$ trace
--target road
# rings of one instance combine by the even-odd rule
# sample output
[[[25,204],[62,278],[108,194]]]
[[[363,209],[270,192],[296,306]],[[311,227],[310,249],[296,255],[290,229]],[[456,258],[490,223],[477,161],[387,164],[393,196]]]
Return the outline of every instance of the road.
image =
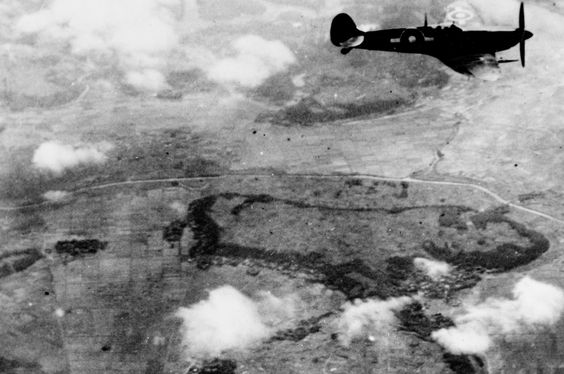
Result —
[[[340,179],[346,177],[351,177],[381,181],[396,182],[403,182],[434,185],[465,187],[481,191],[495,200],[502,205],[506,205],[514,209],[530,214],[564,225],[564,220],[555,217],[548,214],[513,203],[494,192],[482,186],[472,183],[440,181],[433,181],[408,177],[402,178],[387,177],[365,174],[341,175],[305,174],[288,174],[278,175],[277,173],[276,177],[328,179]],[[153,183],[165,183],[215,180],[235,176],[238,174],[228,174],[217,176],[191,177],[177,178],[153,179],[130,180],[103,184],[81,188],[71,191],[65,191],[71,194],[81,193],[115,187],[134,185],[139,185]],[[0,207],[0,212],[7,212],[33,208],[53,204],[50,200],[39,203],[9,207]],[[254,177],[266,177],[274,175],[272,174],[239,174],[243,176]]]

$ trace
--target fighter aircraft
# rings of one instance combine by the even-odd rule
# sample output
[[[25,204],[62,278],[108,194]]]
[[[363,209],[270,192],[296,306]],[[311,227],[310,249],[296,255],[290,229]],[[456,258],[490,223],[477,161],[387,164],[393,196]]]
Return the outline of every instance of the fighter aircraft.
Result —
[[[453,23],[449,26],[445,27],[440,26],[432,27],[428,25],[426,14],[423,27],[390,29],[364,32],[358,29],[352,18],[347,13],[341,13],[334,17],[331,25],[330,34],[331,41],[334,45],[342,48],[340,53],[347,54],[353,49],[360,49],[423,54],[433,56],[457,72],[471,76],[476,76],[490,81],[488,72],[499,69],[499,63],[514,62],[519,60],[497,60],[496,52],[506,50],[518,44],[520,45],[520,58],[522,66],[525,67],[525,41],[534,35],[525,28],[524,5],[521,3],[519,14],[519,27],[512,31],[464,31]]]

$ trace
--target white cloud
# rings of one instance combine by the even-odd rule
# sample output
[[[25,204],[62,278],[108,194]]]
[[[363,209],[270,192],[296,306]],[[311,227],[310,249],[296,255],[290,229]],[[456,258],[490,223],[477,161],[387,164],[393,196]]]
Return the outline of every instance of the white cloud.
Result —
[[[363,337],[373,337],[381,335],[392,328],[396,320],[394,312],[399,310],[414,299],[408,297],[400,297],[384,300],[371,300],[363,302],[356,299],[354,303],[347,302],[344,306],[344,311],[338,322],[339,341],[344,345],[349,345],[352,340]]]
[[[186,357],[191,358],[203,358],[216,356],[227,350],[244,350],[269,337],[275,331],[274,327],[283,321],[292,318],[294,311],[294,298],[290,296],[280,299],[270,294],[262,293],[257,302],[230,286],[224,286],[209,292],[209,298],[187,308],[180,308],[175,315],[183,319],[182,331],[183,335],[183,343],[186,349]]]
[[[234,41],[233,47],[236,52],[235,56],[222,59],[211,66],[207,71],[210,79],[223,83],[236,83],[248,87],[256,87],[273,74],[284,71],[287,67],[295,62],[296,58],[290,49],[280,41],[270,41],[256,35],[247,35],[241,37]]]
[[[486,352],[492,345],[494,336],[504,336],[513,335],[543,327],[552,326],[558,321],[564,309],[564,291],[552,285],[537,281],[529,277],[524,277],[515,286],[513,290],[513,299],[490,298],[477,305],[466,307],[465,313],[455,318],[456,326],[435,331],[432,336],[437,342],[453,353],[477,354]]]
[[[440,278],[449,274],[451,270],[451,266],[445,262],[439,261],[430,260],[425,258],[414,258],[413,263],[414,261],[414,266],[418,269],[422,271],[434,280],[439,280]]]
[[[432,333],[432,337],[441,345],[453,354],[480,354],[485,352],[492,346],[492,340],[487,330],[477,323],[467,323],[455,328],[442,329]]]
[[[261,300],[258,301],[257,306],[263,322],[269,326],[277,326],[288,321],[290,319],[296,314],[300,301],[296,295],[288,295],[279,298],[268,292],[262,292],[258,295]]]
[[[70,44],[73,53],[80,55],[97,56],[102,55],[106,58],[113,55],[117,56],[119,65],[129,83],[140,89],[155,90],[166,87],[162,71],[165,67],[167,56],[178,44],[175,9],[181,9],[181,0],[62,0],[54,0],[50,5],[36,12],[22,17],[17,24],[17,29],[24,33],[38,34],[44,39],[51,40],[55,39]]]
[[[167,86],[166,79],[163,73],[158,70],[154,69],[145,69],[141,70],[136,70],[127,72],[125,76],[125,82],[139,89],[146,91],[158,91],[163,88]]]
[[[179,201],[173,201],[170,205],[170,207],[177,215],[180,218],[184,217],[187,211],[187,205]]]
[[[485,26],[514,25],[517,27],[518,14],[520,1],[514,0],[501,0],[497,1],[495,6],[486,0],[470,0],[471,5],[477,9],[480,16],[483,20]]]
[[[60,318],[64,317],[65,313],[65,311],[61,308],[57,308],[54,313],[56,317]]]
[[[101,164],[107,160],[105,153],[111,147],[107,144],[102,144],[95,146],[90,145],[88,146],[77,147],[61,144],[53,141],[49,141],[43,143],[35,150],[32,161],[35,167],[44,170],[50,171],[57,174],[61,174],[66,169],[72,168],[82,164]]]
[[[70,193],[65,191],[55,190],[51,190],[53,191],[48,191],[43,194],[44,199],[54,202],[59,202],[66,199],[66,198],[70,196]]]
[[[299,88],[304,87],[306,83],[304,77],[305,79],[305,73],[303,73],[298,75],[297,75],[292,78],[292,82],[294,86]]]

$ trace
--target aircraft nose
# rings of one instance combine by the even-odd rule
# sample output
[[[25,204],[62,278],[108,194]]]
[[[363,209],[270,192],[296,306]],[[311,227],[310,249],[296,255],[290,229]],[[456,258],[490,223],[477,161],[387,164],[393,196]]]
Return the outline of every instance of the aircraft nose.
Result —
[[[533,33],[527,30],[525,30],[523,34],[523,39],[525,40],[530,39],[533,35]]]

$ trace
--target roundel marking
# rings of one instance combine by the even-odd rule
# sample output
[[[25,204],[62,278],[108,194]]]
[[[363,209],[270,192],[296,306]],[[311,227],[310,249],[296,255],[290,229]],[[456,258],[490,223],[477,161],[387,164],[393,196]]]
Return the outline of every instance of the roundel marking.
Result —
[[[473,18],[474,14],[470,11],[467,9],[460,7],[453,7],[452,10],[448,11],[446,15],[447,20],[455,22],[459,22],[463,23]]]

